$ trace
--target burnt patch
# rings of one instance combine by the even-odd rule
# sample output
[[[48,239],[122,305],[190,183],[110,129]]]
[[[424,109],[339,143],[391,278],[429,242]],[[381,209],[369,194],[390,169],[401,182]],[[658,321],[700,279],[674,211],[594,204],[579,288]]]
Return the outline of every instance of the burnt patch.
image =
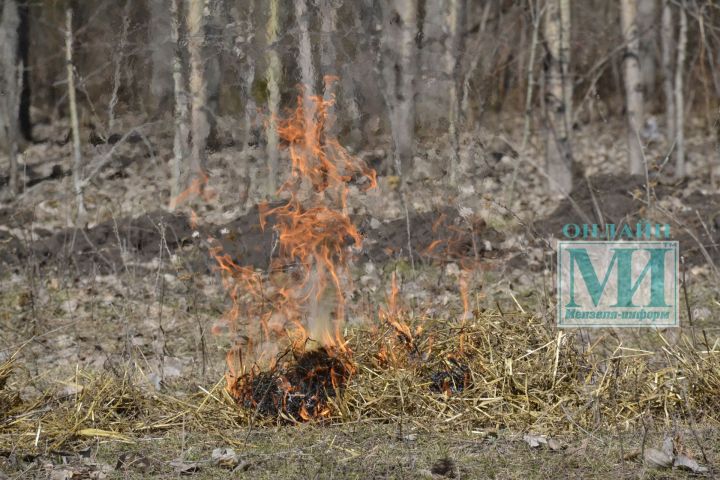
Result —
[[[432,374],[430,378],[430,389],[436,393],[456,394],[460,393],[472,386],[471,372],[468,366],[453,359],[446,361],[443,369]]]
[[[258,414],[268,417],[280,417],[284,420],[298,422],[328,417],[331,413],[328,400],[341,392],[352,373],[352,367],[341,358],[322,349],[302,353],[286,365],[254,374],[249,374],[238,379],[231,389],[233,395],[238,402],[246,408],[255,410]]]

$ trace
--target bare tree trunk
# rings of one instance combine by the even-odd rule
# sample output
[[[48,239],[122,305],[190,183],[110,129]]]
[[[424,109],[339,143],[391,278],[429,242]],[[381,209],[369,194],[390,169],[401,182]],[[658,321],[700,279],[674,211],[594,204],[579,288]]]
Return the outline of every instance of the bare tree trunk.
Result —
[[[381,47],[382,68],[394,147],[394,162],[396,171],[404,183],[408,179],[403,175],[409,173],[412,166],[414,143],[415,111],[415,81],[417,58],[417,50],[415,40],[417,32],[417,6],[415,0],[394,0],[382,3],[383,9],[384,31],[382,32]]]
[[[567,195],[572,189],[573,184],[572,171],[571,135],[572,109],[571,101],[572,89],[569,76],[569,37],[570,33],[569,0],[548,0],[544,28],[547,57],[546,61],[545,86],[546,166],[550,190],[559,190]]]
[[[624,61],[624,79],[626,102],[628,157],[631,174],[642,174],[644,171],[642,147],[640,143],[639,132],[644,116],[642,80],[639,62],[639,39],[636,18],[636,5],[635,0],[621,0],[621,18],[622,28],[626,44],[626,53]]]
[[[160,115],[165,107],[169,108],[173,92],[173,74],[172,70],[173,48],[171,26],[172,20],[168,14],[168,10],[172,10],[171,0],[148,0],[149,17],[148,28],[151,67],[150,90],[153,106]]]
[[[171,0],[170,8],[171,26],[171,36],[173,47],[173,76],[175,105],[174,118],[174,135],[170,210],[174,210],[182,188],[183,171],[186,167],[189,150],[189,116],[186,65],[184,58],[184,49],[183,45],[185,38],[181,29],[181,17],[180,0]]]
[[[680,7],[680,26],[677,51],[677,59],[675,73],[675,81],[676,125],[676,165],[675,174],[676,178],[683,178],[686,174],[684,140],[684,106],[683,83],[683,73],[686,54],[687,36],[687,17],[686,10],[687,2],[682,0]]]
[[[206,17],[205,0],[188,0],[187,25],[188,46],[190,65],[191,123],[191,136],[190,169],[196,180],[202,185],[207,178],[206,167],[206,151],[207,143],[210,132],[210,124],[208,116],[208,90],[205,67],[204,49],[206,41]]]
[[[565,107],[564,111],[565,115],[565,127],[568,140],[569,150],[572,136],[573,114],[573,100],[574,84],[570,69],[571,55],[571,0],[560,0],[560,6],[561,22],[560,26],[561,30],[560,34],[561,40],[560,46],[561,50],[560,53],[563,95],[563,100]]]
[[[240,34],[244,40],[244,48],[236,49],[236,55],[241,58],[241,76],[240,80],[243,86],[243,93],[245,98],[245,102],[243,112],[243,125],[240,134],[243,149],[247,148],[250,143],[254,133],[257,111],[257,105],[254,98],[252,90],[253,83],[255,79],[255,58],[253,54],[255,51],[255,0],[249,0],[243,22],[239,18],[235,20],[240,22],[244,27]]]
[[[68,97],[71,120],[72,139],[73,149],[73,181],[75,193],[77,213],[76,224],[80,225],[84,222],[86,215],[83,192],[83,167],[76,96],[74,75],[73,54],[73,9],[67,9],[66,14],[66,30],[65,34],[66,48],[67,79],[68,83]]]
[[[475,76],[475,73],[482,59],[482,49],[476,48],[474,53],[471,53],[472,57],[467,66],[464,73],[461,106],[462,115],[465,120],[465,126],[470,132],[476,129],[475,125],[476,119],[471,107],[470,96],[471,79]],[[482,39],[484,37],[491,7],[494,3],[489,1],[484,4],[481,16],[477,35]]]
[[[362,142],[362,121],[360,109],[356,94],[356,84],[353,74],[351,62],[343,62],[341,66],[342,71],[340,89],[343,113],[343,118],[348,122],[350,131],[349,137],[350,143],[354,148]],[[358,52],[363,49],[371,50],[372,41],[367,39],[366,28],[362,16],[362,6],[358,4],[351,5],[352,22],[352,26],[355,31],[354,38],[357,43]],[[368,14],[368,21],[372,23],[374,19],[372,14]],[[368,34],[373,37],[372,33]]]
[[[19,191],[18,152],[18,146],[20,130],[19,125],[19,108],[24,68],[22,62],[18,57],[18,29],[20,22],[18,6],[16,0],[5,0],[2,10],[2,21],[0,25],[0,55],[2,55],[0,67],[1,74],[0,81],[0,148],[7,151],[10,165],[9,176],[9,197],[14,198]]]
[[[410,212],[412,205],[408,205],[406,189],[413,163],[415,128],[415,81],[418,57],[416,39],[418,28],[418,8],[415,0],[394,0],[382,3],[383,30],[381,36],[378,62],[383,78],[383,92],[388,110],[394,149],[394,166],[397,174],[400,178],[400,199],[405,213],[407,237],[407,246],[412,268],[415,268],[413,251]]]
[[[530,49],[530,54],[528,64],[528,76],[525,105],[523,133],[520,150],[524,152],[530,133],[530,126],[532,115],[533,90],[535,86],[534,73],[535,65],[535,61],[540,23],[545,9],[541,9],[541,4],[539,0],[530,0],[530,8],[533,15],[532,32],[532,37]],[[514,174],[517,172],[517,163]]]
[[[323,77],[323,100],[327,102],[334,99],[337,86],[339,80],[337,71],[335,41],[335,35],[337,20],[337,4],[336,0],[321,0],[320,4],[321,18],[321,27],[322,37],[320,55],[321,70]],[[328,128],[330,132],[335,132],[337,128],[336,121],[335,109],[334,104],[329,106],[327,112]]]
[[[656,82],[657,61],[656,50],[657,52],[658,22],[657,13],[658,0],[637,0],[637,16],[639,35],[640,66],[645,97],[646,102],[654,98]]]
[[[121,71],[125,54],[125,50],[127,46],[128,32],[130,24],[130,12],[132,4],[132,0],[127,0],[123,10],[122,27],[118,44],[118,48],[115,54],[114,62],[113,81],[112,93],[108,108],[108,133],[112,133],[115,125],[115,111],[118,101],[118,95],[120,87]]]
[[[460,146],[459,134],[460,114],[460,99],[459,95],[461,80],[462,30],[462,26],[465,19],[466,5],[465,0],[450,0],[448,15],[447,19],[448,35],[446,39],[446,72],[450,79],[449,104],[449,110],[448,114],[449,126],[448,134],[450,145],[450,162],[449,183],[453,186],[457,185],[457,179],[460,162],[459,154]]]
[[[277,189],[277,176],[279,152],[278,147],[279,141],[277,127],[277,119],[279,111],[280,96],[279,91],[279,83],[281,79],[281,65],[277,47],[279,22],[278,17],[278,0],[269,0],[270,11],[268,16],[267,31],[268,56],[267,79],[269,117],[267,131],[268,176],[267,191],[268,196],[273,195]]]
[[[668,140],[674,141],[676,133],[675,121],[676,123],[673,71],[674,32],[671,0],[663,0],[662,21],[661,37],[662,45],[662,59],[663,79],[666,119],[666,130]]]
[[[315,91],[316,73],[313,65],[311,44],[309,33],[309,21],[306,0],[294,0],[295,13],[296,19],[298,25],[299,57],[298,61],[301,72],[301,79],[303,91],[303,108],[305,119],[305,133],[304,137],[307,146],[313,144],[313,139],[315,130],[313,127],[315,112],[315,106],[311,98]]]

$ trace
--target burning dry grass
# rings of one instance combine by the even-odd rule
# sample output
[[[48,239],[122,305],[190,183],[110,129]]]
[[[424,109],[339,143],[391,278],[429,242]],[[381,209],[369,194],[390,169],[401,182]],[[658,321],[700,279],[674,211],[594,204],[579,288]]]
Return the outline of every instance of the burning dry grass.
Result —
[[[531,316],[522,314],[485,313],[461,326],[425,326],[434,339],[431,354],[410,354],[391,365],[379,365],[372,350],[357,353],[360,372],[347,390],[344,411],[353,418],[395,419],[427,428],[429,419],[437,419],[440,425],[464,429],[504,428],[558,431],[621,426],[626,429],[638,425],[643,417],[652,416],[668,422],[680,419],[704,418],[718,421],[717,410],[720,405],[720,351],[697,351],[685,342],[676,348],[665,343],[657,353],[616,347],[610,356],[595,353],[593,348],[582,353],[571,335],[556,332]],[[358,350],[366,343],[358,336],[356,343]],[[421,341],[417,350],[424,351]]]
[[[454,430],[469,431],[505,428],[557,433],[636,427],[651,416],[660,422],[717,423],[720,406],[720,351],[694,349],[685,342],[676,348],[664,343],[657,353],[617,348],[608,358],[594,352],[600,345],[581,353],[570,335],[558,334],[531,315],[485,312],[459,326],[426,322],[423,333],[412,338],[412,344],[392,326],[385,324],[382,329],[351,331],[347,338],[354,353],[352,364],[354,372],[340,389],[330,377],[313,384],[313,389],[288,396],[278,381],[283,376],[301,386],[308,378],[328,376],[342,365],[322,351],[291,360],[284,368],[256,376],[239,405],[229,394],[222,379],[214,386],[182,397],[141,389],[131,375],[78,373],[69,392],[49,393],[35,400],[21,401],[16,393],[22,379],[10,376],[11,361],[0,365],[0,451],[47,451],[84,443],[91,438],[127,442],[154,432],[177,429],[209,433],[223,438],[230,444],[238,443],[237,432],[249,427],[304,421],[305,417],[338,424],[366,422],[396,423],[432,431]]]

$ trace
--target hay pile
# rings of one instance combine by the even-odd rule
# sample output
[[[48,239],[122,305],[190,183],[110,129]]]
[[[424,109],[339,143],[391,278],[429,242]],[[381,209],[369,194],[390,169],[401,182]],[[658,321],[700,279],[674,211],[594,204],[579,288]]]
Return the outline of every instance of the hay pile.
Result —
[[[679,419],[720,421],[720,350],[694,348],[686,341],[672,348],[661,335],[649,330],[647,335],[656,335],[660,348],[653,351],[613,347],[610,355],[602,354],[598,344],[583,352],[573,334],[549,327],[530,315],[487,312],[462,326],[425,326],[427,344],[432,343],[432,348],[425,348],[421,341],[403,357],[394,355],[392,360],[383,362],[361,336],[355,339],[360,373],[348,387],[342,413],[351,419],[370,418],[414,423],[421,428],[428,428],[428,420],[438,420],[431,428],[445,427],[454,429],[501,428],[554,432],[617,426],[628,428],[638,425],[643,416],[653,416],[667,422]],[[450,388],[438,388],[437,379],[444,377]],[[387,330],[386,337],[393,337],[393,330]]]
[[[610,356],[600,353],[599,344],[583,351],[571,333],[560,332],[529,314],[483,313],[461,326],[437,321],[423,323],[424,333],[409,337],[390,326],[356,331],[349,336],[355,371],[340,395],[327,395],[330,417],[321,421],[350,424],[358,422],[397,422],[423,430],[482,430],[503,428],[544,433],[556,433],[608,428],[633,428],[650,415],[661,422],[717,423],[720,419],[720,350],[704,346],[693,348],[685,341],[673,348],[658,335],[659,347],[653,351],[614,347]],[[231,445],[238,440],[236,434],[249,426],[278,424],[278,418],[237,404],[226,391],[224,379],[193,394],[162,394],[140,385],[131,374],[78,372],[70,392],[50,392],[34,400],[21,402],[6,384],[13,363],[5,362],[0,370],[0,435],[0,451],[37,452],[82,445],[98,437],[122,442],[171,429],[209,433],[223,438]],[[415,321],[406,319],[410,330],[417,331]]]
[[[0,363],[0,422],[4,420],[20,402],[19,394],[8,387],[8,381],[13,370],[14,361],[14,357],[12,357]]]

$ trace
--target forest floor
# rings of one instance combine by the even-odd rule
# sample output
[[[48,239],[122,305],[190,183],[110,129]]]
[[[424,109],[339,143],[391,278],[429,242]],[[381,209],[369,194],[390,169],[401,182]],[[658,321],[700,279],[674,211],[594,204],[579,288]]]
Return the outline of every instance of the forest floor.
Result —
[[[260,229],[257,207],[266,181],[261,150],[235,147],[232,130],[225,131],[209,160],[211,197],[168,212],[171,138],[155,123],[142,128],[124,144],[87,146],[88,172],[107,154],[115,159],[100,170],[86,192],[88,219],[83,228],[72,227],[72,193],[69,169],[70,146],[62,142],[61,124],[35,132],[43,141],[30,146],[23,157],[27,189],[18,200],[0,204],[0,364],[13,366],[0,374],[0,478],[173,478],[180,474],[212,479],[232,472],[239,478],[539,478],[550,476],[589,478],[650,478],[717,474],[720,458],[717,409],[720,392],[720,299],[716,264],[720,263],[720,170],[713,141],[695,124],[688,135],[689,179],[677,184],[665,159],[670,145],[662,138],[647,142],[650,189],[643,178],[626,177],[620,120],[583,126],[576,132],[574,152],[587,174],[570,197],[547,193],[546,180],[538,171],[542,139],[533,137],[520,155],[491,155],[499,132],[464,136],[461,154],[464,171],[458,189],[449,189],[442,180],[443,138],[420,140],[408,201],[413,257],[408,254],[407,223],[395,176],[381,174],[375,190],[350,187],[349,209],[365,240],[349,273],[354,285],[348,293],[348,335],[360,367],[330,419],[290,425],[259,417],[234,404],[224,390],[225,355],[231,345],[222,320],[230,305],[209,250],[218,243],[238,264],[266,270],[274,251],[273,228]],[[589,223],[668,222],[681,246],[686,303],[678,330],[572,331],[563,339],[554,327],[553,243],[565,223]],[[475,383],[465,391],[431,391],[433,375],[450,373],[459,338],[479,351],[465,360]],[[399,280],[399,308],[418,341],[414,353],[377,319],[388,306],[393,275]],[[660,449],[666,436],[674,439],[674,454],[696,459],[697,473],[678,467],[652,468],[645,455],[650,448]],[[693,395],[692,405],[676,392],[678,371],[704,380],[707,392]],[[390,147],[385,137],[356,151],[381,169]],[[604,383],[611,357],[632,382]],[[601,379],[593,392],[582,392],[582,364]],[[508,142],[522,129],[518,122],[503,118],[496,121]],[[380,365],[370,343],[386,345],[394,358]],[[700,351],[717,363],[685,366]],[[458,334],[458,322],[470,322],[469,333]],[[584,364],[589,349],[596,357]]]

